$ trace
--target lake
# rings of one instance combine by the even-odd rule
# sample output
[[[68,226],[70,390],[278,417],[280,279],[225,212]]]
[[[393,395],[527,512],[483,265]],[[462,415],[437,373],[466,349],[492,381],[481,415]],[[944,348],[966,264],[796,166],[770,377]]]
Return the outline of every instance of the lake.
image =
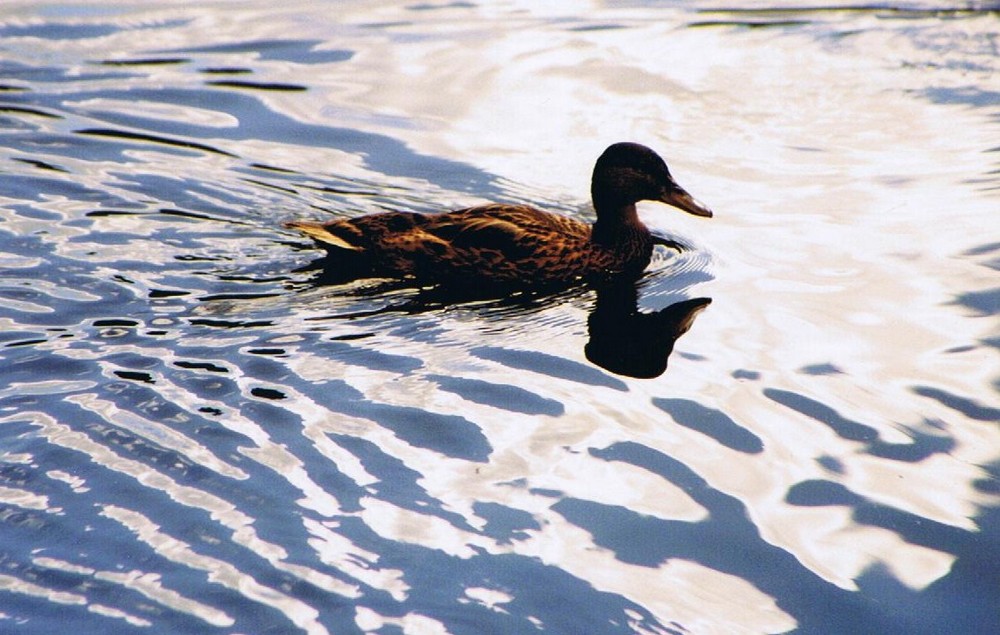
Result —
[[[8,0],[0,14],[0,627],[3,633],[394,633],[1000,633],[1000,7],[990,2],[831,4],[696,1],[526,2],[61,2]],[[621,140],[639,141],[664,155],[679,183],[714,209],[714,219],[696,218],[655,203],[640,203],[641,219],[665,241],[640,281],[601,295],[591,287],[461,298],[382,280],[331,283],[314,245],[282,224],[295,219],[327,220],[389,210],[430,213],[488,202],[525,203],[590,221],[590,170],[605,146]]]

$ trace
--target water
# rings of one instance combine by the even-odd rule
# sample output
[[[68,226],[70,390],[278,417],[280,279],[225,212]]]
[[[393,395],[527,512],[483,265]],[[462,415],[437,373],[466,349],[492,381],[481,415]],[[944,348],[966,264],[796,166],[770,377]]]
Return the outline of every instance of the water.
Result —
[[[49,633],[70,625],[79,633],[725,633],[990,632],[1000,629],[1000,419],[997,315],[1000,311],[998,15],[995,6],[895,4],[775,10],[762,3],[457,3],[141,3],[48,3],[7,1],[0,19],[0,632]],[[592,290],[450,303],[433,294],[371,282],[327,286],[310,266],[321,255],[280,223],[394,209],[432,211],[489,201],[528,202],[587,218],[587,185],[593,161],[607,144],[628,138],[654,147],[667,158],[679,182],[717,211],[710,221],[643,204],[642,215],[659,234],[689,247],[680,253],[662,249],[636,291],[640,316],[626,291],[600,306]],[[678,302],[711,298],[681,338],[654,346],[667,369],[608,363],[622,336],[649,352]]]

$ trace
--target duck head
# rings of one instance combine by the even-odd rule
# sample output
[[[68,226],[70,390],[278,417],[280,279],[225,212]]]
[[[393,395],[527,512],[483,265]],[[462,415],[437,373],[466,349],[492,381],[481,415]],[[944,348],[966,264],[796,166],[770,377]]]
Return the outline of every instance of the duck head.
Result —
[[[662,202],[697,216],[709,217],[713,215],[711,209],[693,197],[674,181],[664,160],[648,147],[636,143],[622,142],[610,145],[598,159],[593,172],[591,191],[594,206],[599,218],[605,213],[614,213],[632,208],[636,202],[645,200]]]

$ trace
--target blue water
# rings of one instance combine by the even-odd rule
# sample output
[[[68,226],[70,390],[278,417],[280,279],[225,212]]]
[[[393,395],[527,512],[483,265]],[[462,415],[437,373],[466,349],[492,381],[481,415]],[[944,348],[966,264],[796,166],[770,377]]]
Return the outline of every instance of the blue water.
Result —
[[[707,3],[525,4],[242,3],[180,8],[131,3],[81,6],[14,1],[0,19],[0,633],[163,633],[982,633],[1000,631],[1000,375],[996,318],[999,313],[997,7],[875,6],[743,11]],[[658,250],[648,272],[634,287],[463,299],[377,280],[332,285],[315,266],[322,253],[281,223],[397,209],[430,212],[487,201],[526,202],[589,220],[586,179],[600,149],[627,138],[662,151],[680,182],[717,211],[708,222],[651,205],[641,210],[656,233],[685,247]]]

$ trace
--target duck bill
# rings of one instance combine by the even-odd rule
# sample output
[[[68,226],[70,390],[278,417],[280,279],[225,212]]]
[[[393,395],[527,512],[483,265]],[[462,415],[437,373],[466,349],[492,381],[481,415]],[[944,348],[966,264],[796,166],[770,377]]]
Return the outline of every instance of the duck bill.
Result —
[[[696,199],[680,187],[675,187],[664,191],[659,200],[670,205],[696,216],[705,217],[712,217],[713,213],[711,209],[703,203]]]

